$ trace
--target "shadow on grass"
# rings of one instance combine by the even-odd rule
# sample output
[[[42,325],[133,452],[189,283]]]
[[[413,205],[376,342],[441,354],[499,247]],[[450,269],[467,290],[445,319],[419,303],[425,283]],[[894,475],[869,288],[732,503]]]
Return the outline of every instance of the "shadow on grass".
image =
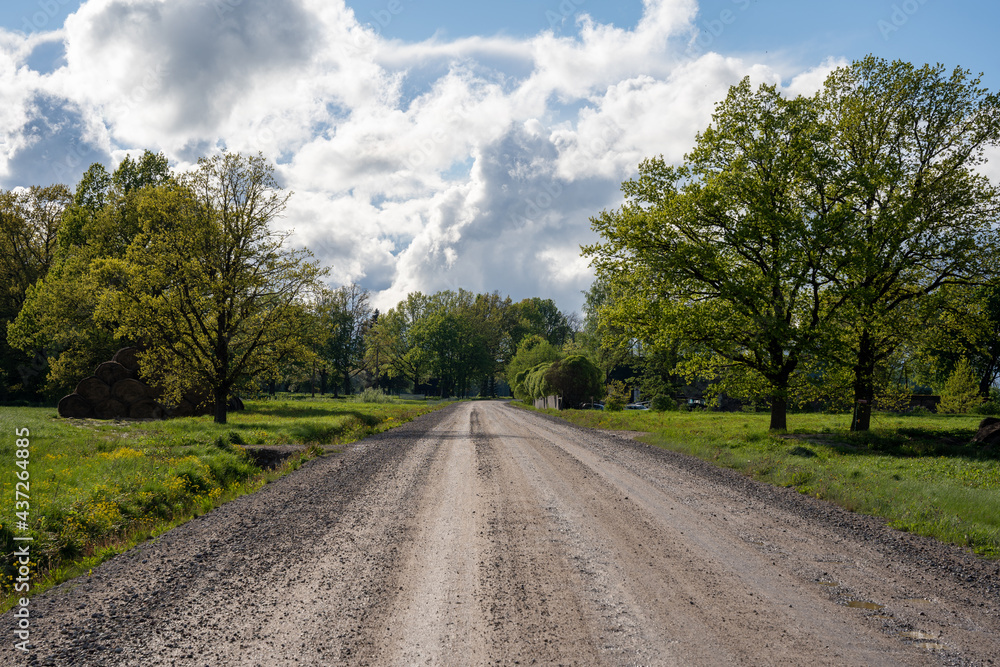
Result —
[[[1000,448],[973,441],[975,431],[967,428],[945,429],[925,429],[910,427],[903,427],[890,431],[882,432],[877,430],[865,432],[847,433],[829,444],[846,454],[873,454],[894,456],[902,458],[917,457],[934,457],[957,458],[975,461],[1000,461]]]
[[[343,409],[343,404],[338,405],[334,404],[328,406],[320,405],[292,405],[282,404],[272,405],[265,404],[249,407],[245,410],[245,414],[256,414],[286,419],[326,417],[344,415],[359,415],[360,413]]]

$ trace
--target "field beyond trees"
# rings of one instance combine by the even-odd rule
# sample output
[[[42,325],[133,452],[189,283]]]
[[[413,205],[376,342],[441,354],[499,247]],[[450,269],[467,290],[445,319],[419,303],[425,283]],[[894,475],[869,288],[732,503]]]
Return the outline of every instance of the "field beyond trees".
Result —
[[[5,408],[0,415],[0,457],[14,461],[14,428],[30,430],[28,531],[16,533],[33,537],[32,594],[87,571],[116,554],[241,495],[252,492],[298,466],[305,459],[335,450],[342,445],[397,426],[442,406],[444,402],[404,401],[373,403],[286,396],[282,400],[246,401],[247,410],[230,414],[229,424],[217,424],[208,416],[149,422],[78,420],[59,419],[53,408]],[[8,469],[0,480],[0,536],[6,560],[0,564],[0,609],[9,608],[14,570],[11,561],[15,520],[15,469]],[[299,445],[298,451],[275,470],[263,470],[246,451],[250,447]]]
[[[590,428],[645,432],[639,439],[649,444],[687,454],[740,471],[754,479],[782,486],[838,504],[850,510],[883,518],[893,527],[969,548],[982,556],[1000,559],[1000,451],[971,441],[981,417],[960,415],[893,416],[875,413],[871,431],[849,432],[850,415],[797,414],[788,433],[769,433],[767,413],[686,412],[549,410],[542,411]]]

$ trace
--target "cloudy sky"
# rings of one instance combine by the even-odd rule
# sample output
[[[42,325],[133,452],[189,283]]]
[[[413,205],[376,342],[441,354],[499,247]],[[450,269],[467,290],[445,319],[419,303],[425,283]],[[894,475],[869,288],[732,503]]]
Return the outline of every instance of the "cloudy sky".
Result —
[[[981,71],[989,88],[1000,89],[996,32],[1000,8],[977,0],[840,0],[831,3],[791,0],[513,0],[487,2],[411,0],[9,0],[0,4],[0,188],[60,182],[73,186],[93,161],[112,168],[127,154],[162,150],[176,169],[189,168],[199,157],[222,151],[262,152],[276,164],[282,186],[295,192],[281,225],[295,230],[294,238],[330,267],[332,285],[356,281],[374,292],[376,305],[388,308],[412,290],[466,289],[553,298],[565,312],[579,309],[592,276],[578,246],[594,241],[588,217],[621,203],[619,187],[644,157],[660,154],[679,162],[729,86],[748,74],[757,82],[779,83],[788,93],[813,92],[831,68],[869,54]]]

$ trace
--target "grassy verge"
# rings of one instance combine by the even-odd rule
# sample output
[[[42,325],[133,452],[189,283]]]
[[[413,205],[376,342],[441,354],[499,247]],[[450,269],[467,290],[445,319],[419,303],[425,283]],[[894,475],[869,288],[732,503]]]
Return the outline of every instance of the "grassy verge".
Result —
[[[894,527],[969,548],[982,556],[1000,559],[1000,450],[971,442],[981,416],[941,415],[911,417],[876,415],[870,433],[849,433],[849,415],[790,414],[788,434],[770,434],[767,415],[745,413],[620,411],[544,411],[585,427],[649,432],[641,440],[660,447],[688,454],[740,471],[756,479],[828,500],[854,511],[885,518]]]
[[[374,404],[301,398],[270,401],[248,401],[246,411],[230,414],[228,425],[215,425],[210,417],[196,417],[157,422],[110,422],[60,419],[52,408],[5,408],[0,415],[0,507],[0,611],[7,610],[22,593],[15,593],[14,535],[31,537],[31,595],[87,571],[116,554],[234,498],[255,491],[330,448],[397,426],[442,405],[434,402],[412,401]],[[246,454],[243,446],[302,444],[308,448],[274,471],[262,471]],[[16,465],[15,429],[29,429],[29,506],[15,504],[15,485],[21,468]],[[18,511],[27,511],[27,531],[18,530]]]

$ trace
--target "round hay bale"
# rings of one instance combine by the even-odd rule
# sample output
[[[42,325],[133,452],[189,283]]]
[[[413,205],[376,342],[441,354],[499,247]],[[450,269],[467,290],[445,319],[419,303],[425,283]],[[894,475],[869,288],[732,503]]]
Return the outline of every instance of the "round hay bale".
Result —
[[[103,381],[110,386],[112,386],[119,381],[130,377],[130,372],[121,364],[110,360],[99,365],[95,371],[95,376]]]
[[[116,399],[127,405],[140,401],[149,397],[148,387],[140,381],[131,378],[127,378],[116,383],[111,389],[112,396]]]
[[[99,419],[120,419],[128,416],[128,408],[121,402],[113,398],[109,398],[94,407],[94,416]]]
[[[85,399],[92,405],[96,405],[110,398],[111,394],[111,387],[98,377],[92,376],[81,381],[76,388],[75,393]]]
[[[164,415],[164,411],[160,405],[151,399],[144,399],[132,404],[129,408],[129,417],[134,419],[151,420],[156,420],[163,419]]]
[[[93,416],[93,409],[91,404],[84,398],[78,394],[74,393],[64,397],[59,401],[57,409],[60,416],[64,418],[89,418]]]
[[[139,369],[138,356],[138,352],[137,348],[131,347],[126,347],[117,351],[113,357],[112,361],[119,363],[132,373],[136,373]]]

